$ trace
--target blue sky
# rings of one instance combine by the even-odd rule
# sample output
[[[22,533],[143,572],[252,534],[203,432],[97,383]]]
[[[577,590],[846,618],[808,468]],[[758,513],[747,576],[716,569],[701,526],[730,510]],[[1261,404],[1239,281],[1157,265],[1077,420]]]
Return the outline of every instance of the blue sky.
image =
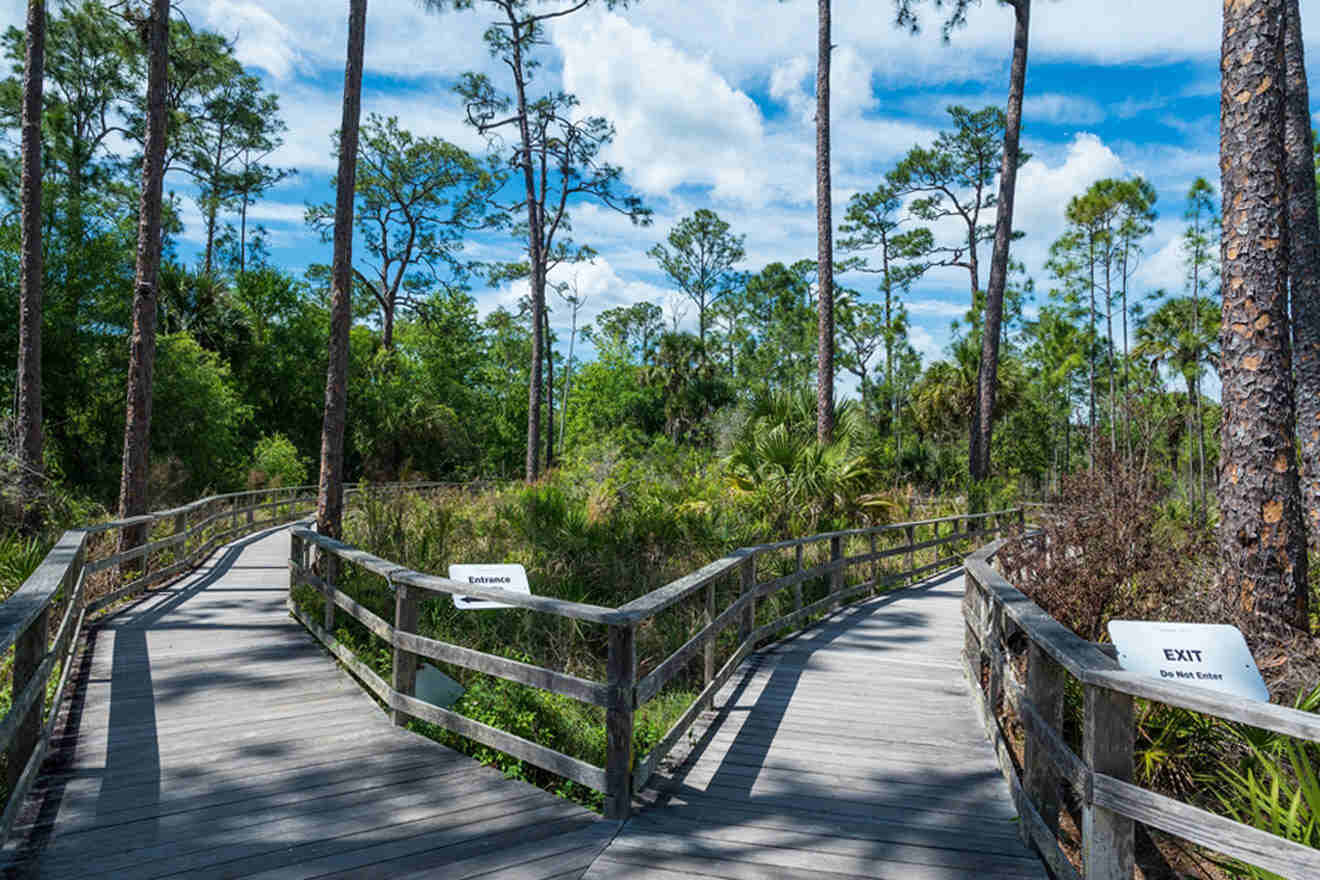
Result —
[[[655,209],[655,226],[640,230],[607,211],[584,205],[575,212],[575,238],[600,252],[597,262],[576,268],[579,287],[589,298],[586,320],[601,309],[645,299],[665,305],[670,292],[645,251],[681,217],[702,206],[718,211],[747,241],[747,270],[815,255],[813,95],[816,5],[805,0],[725,0],[715,3],[644,0],[619,13],[591,9],[555,24],[542,54],[541,86],[566,88],[580,96],[583,111],[611,118],[619,132],[608,158],[624,167],[627,183]],[[1219,4],[1186,0],[1042,1],[1034,3],[1024,143],[1034,157],[1020,172],[1015,226],[1027,234],[1015,247],[1042,295],[1050,283],[1043,266],[1048,245],[1061,233],[1066,200],[1100,177],[1142,174],[1159,189],[1159,219],[1136,278],[1137,290],[1180,289],[1183,279],[1177,243],[1185,190],[1198,174],[1217,184]],[[945,122],[944,106],[957,102],[977,107],[1005,101],[1012,11],[989,0],[971,12],[969,26],[943,45],[934,16],[916,38],[894,29],[892,5],[874,0],[834,0],[834,217],[841,217],[850,194],[872,187],[910,146],[929,142]],[[192,22],[236,37],[239,55],[279,94],[290,131],[276,161],[300,169],[251,213],[270,229],[275,259],[297,271],[310,262],[329,262],[329,250],[301,223],[304,204],[331,199],[330,133],[339,123],[347,5],[287,0],[181,0]],[[404,127],[480,151],[484,142],[465,126],[451,86],[462,70],[483,70],[504,81],[480,40],[489,10],[428,16],[413,0],[372,0],[369,9],[363,113],[396,114]],[[948,323],[967,308],[966,272],[952,269],[930,272],[908,295],[915,345],[927,360],[939,357],[949,339]],[[473,290],[482,312],[515,301],[523,286]],[[472,256],[514,258],[518,245],[504,237],[472,242]],[[202,227],[190,203],[180,252],[195,254]],[[1320,43],[1319,14],[1306,22],[1307,44]],[[7,24],[20,24],[21,2],[6,0]],[[858,275],[843,281],[870,295],[874,280]],[[566,309],[554,318],[567,345]],[[182,194],[189,188],[180,178],[169,183]]]

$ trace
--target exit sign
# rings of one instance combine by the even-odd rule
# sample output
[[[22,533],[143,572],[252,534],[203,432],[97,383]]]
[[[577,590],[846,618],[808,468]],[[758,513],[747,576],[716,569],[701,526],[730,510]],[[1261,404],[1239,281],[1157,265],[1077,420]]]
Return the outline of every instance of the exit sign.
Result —
[[[1240,631],[1232,625],[1168,623],[1164,622],[1115,620],[1108,624],[1109,634],[1118,651],[1118,660],[1122,668],[1154,678],[1212,689],[1252,699],[1269,702],[1269,693]]]

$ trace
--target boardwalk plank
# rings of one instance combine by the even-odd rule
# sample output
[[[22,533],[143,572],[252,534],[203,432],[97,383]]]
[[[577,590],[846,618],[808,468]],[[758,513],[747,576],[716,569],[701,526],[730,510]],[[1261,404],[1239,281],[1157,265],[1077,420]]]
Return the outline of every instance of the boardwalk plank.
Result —
[[[68,728],[55,737],[44,775],[24,806],[19,832],[4,853],[13,871],[32,877],[230,877],[272,869],[281,877],[298,874],[300,861],[367,852],[365,865],[400,855],[382,844],[412,838],[431,861],[467,860],[473,872],[517,864],[528,878],[563,873],[552,854],[584,867],[616,826],[585,809],[503,775],[418,735],[394,727],[374,702],[287,613],[288,532],[276,532],[220,549],[210,565],[169,588],[123,608],[90,632],[64,707]],[[544,841],[544,849],[479,864],[475,859],[486,842],[503,833],[510,841]],[[320,864],[304,876],[344,868]]]
[[[1045,880],[1040,861],[1022,844],[1011,798],[974,712],[959,662],[963,636],[960,578],[946,578],[843,608],[815,626],[750,656],[715,697],[713,710],[704,714],[640,799],[639,809],[585,875],[590,880],[704,877],[739,879],[876,877],[929,880],[971,877]]]
[[[68,730],[56,738],[43,775],[24,808],[18,836],[4,852],[14,870],[33,877],[309,880],[313,878],[444,877],[453,880],[606,880],[853,878],[1044,880],[1041,864],[1020,843],[1012,804],[971,705],[959,663],[961,579],[951,577],[841,608],[817,625],[747,658],[637,802],[638,811],[623,827],[390,724],[381,708],[286,614],[288,533],[277,532],[220,549],[208,567],[123,609],[90,634],[67,700]]]

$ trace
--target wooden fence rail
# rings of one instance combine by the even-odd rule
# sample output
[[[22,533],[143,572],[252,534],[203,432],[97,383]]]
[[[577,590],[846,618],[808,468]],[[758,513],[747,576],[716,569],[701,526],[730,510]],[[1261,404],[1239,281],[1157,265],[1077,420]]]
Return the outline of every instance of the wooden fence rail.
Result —
[[[416,717],[582,784],[605,794],[605,816],[619,820],[629,813],[633,792],[642,788],[743,659],[761,643],[834,608],[854,596],[961,563],[959,552],[916,567],[916,552],[1001,533],[1006,527],[1022,525],[1022,511],[1018,509],[835,532],[744,548],[619,607],[609,608],[475,585],[417,572],[302,527],[293,530],[290,561],[291,584],[307,584],[319,590],[324,600],[323,620],[313,620],[289,597],[289,611],[354,672],[390,711],[396,725]],[[426,594],[475,596],[608,628],[606,682],[593,681],[417,635],[417,602]],[[606,757],[602,768],[415,698],[414,692],[417,658],[434,659],[576,699],[606,710]],[[703,690],[647,755],[637,759],[633,751],[634,713],[699,656],[703,658]],[[676,604],[705,591],[701,628],[644,675],[639,675],[636,644],[638,627]],[[381,619],[340,590],[335,580],[340,560],[386,579],[396,590],[395,621]],[[344,611],[393,647],[392,678],[387,683],[334,636],[336,609]],[[792,549],[796,568],[791,574],[757,581],[757,563],[763,556]],[[793,611],[756,626],[757,604],[789,587],[793,590]],[[717,608],[717,582],[737,572],[739,591],[722,609]],[[737,639],[723,665],[716,669],[716,640],[736,623]],[[829,583],[825,596],[804,604],[802,585],[823,577]],[[907,569],[881,577],[880,560],[905,555]],[[828,561],[806,567],[804,549],[828,546]],[[869,564],[870,577],[849,585],[848,570]],[[900,546],[878,549],[877,539],[887,534],[906,539]],[[849,556],[844,553],[849,541],[863,541],[868,551]],[[321,558],[316,565],[311,557],[313,547]]]
[[[1056,877],[1095,880],[1129,880],[1134,871],[1134,822],[1139,822],[1283,876],[1297,878],[1320,878],[1320,852],[1133,784],[1134,697],[1320,743],[1320,715],[1123,671],[1109,654],[1059,623],[1012,585],[991,564],[1003,540],[982,547],[967,558],[963,612],[966,628],[963,660],[987,732],[995,746],[1000,768],[1011,786],[1025,837],[1037,847]],[[1060,784],[1082,805],[1082,872],[1069,862],[1059,844]],[[1082,754],[1075,753],[1062,736],[1065,677],[1072,676],[1084,688]],[[1001,708],[1013,711],[1026,731],[1021,776],[997,716]],[[1025,653],[1025,681],[1020,679],[1012,659]]]
[[[6,840],[22,803],[44,759],[84,622],[98,611],[196,567],[218,547],[240,535],[304,518],[315,503],[315,485],[267,489],[210,496],[180,507],[64,531],[33,574],[0,607],[0,655],[13,649],[11,706],[0,722],[0,746],[6,757],[8,797],[0,818],[0,842]],[[147,542],[118,553],[113,536],[127,527],[147,525]],[[118,569],[120,585],[89,602],[89,577]],[[439,487],[447,484],[411,483],[369,488],[373,490],[406,491]],[[352,498],[369,487],[347,486],[345,494]],[[60,621],[52,633],[51,623],[57,615]]]

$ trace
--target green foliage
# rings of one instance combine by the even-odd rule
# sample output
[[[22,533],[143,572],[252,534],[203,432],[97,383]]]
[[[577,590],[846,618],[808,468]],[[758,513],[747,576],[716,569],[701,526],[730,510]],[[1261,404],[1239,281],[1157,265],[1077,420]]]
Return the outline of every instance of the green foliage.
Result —
[[[646,252],[654,259],[670,281],[697,306],[700,341],[705,344],[709,308],[732,291],[740,279],[733,267],[745,257],[744,236],[732,234],[728,223],[708,209],[699,209],[692,215],[681,219],[667,236],[666,243],[658,243]]]
[[[283,434],[278,432],[272,435],[264,436],[257,443],[253,453],[252,472],[249,477],[249,483],[255,486],[297,486],[306,485],[308,477],[308,462],[300,456],[296,448]]]
[[[36,569],[49,549],[50,543],[36,537],[25,537],[15,534],[0,535],[0,599],[9,598]]]
[[[1244,755],[1236,768],[1217,761],[1213,774],[1208,774],[1217,801],[1225,813],[1235,820],[1303,845],[1320,849],[1320,746],[1262,730],[1221,722],[1226,739]],[[1229,859],[1224,865],[1239,875],[1266,880],[1277,880],[1277,874]],[[1298,695],[1294,707],[1309,712],[1320,710],[1320,684],[1312,690]]]
[[[755,506],[767,515],[761,527],[780,537],[817,532],[835,517],[851,517],[866,508],[869,467],[857,449],[862,430],[862,413],[852,400],[836,405],[835,439],[827,445],[818,444],[815,434],[815,397],[807,389],[794,393],[775,393],[758,401],[735,442],[726,464],[732,488],[755,499]]]
[[[156,382],[154,388],[152,438],[153,459],[166,465],[156,467],[158,491],[197,498],[209,488],[235,486],[246,457],[242,433],[252,414],[252,408],[242,399],[228,364],[216,353],[203,349],[189,334],[174,334],[158,338]]]

